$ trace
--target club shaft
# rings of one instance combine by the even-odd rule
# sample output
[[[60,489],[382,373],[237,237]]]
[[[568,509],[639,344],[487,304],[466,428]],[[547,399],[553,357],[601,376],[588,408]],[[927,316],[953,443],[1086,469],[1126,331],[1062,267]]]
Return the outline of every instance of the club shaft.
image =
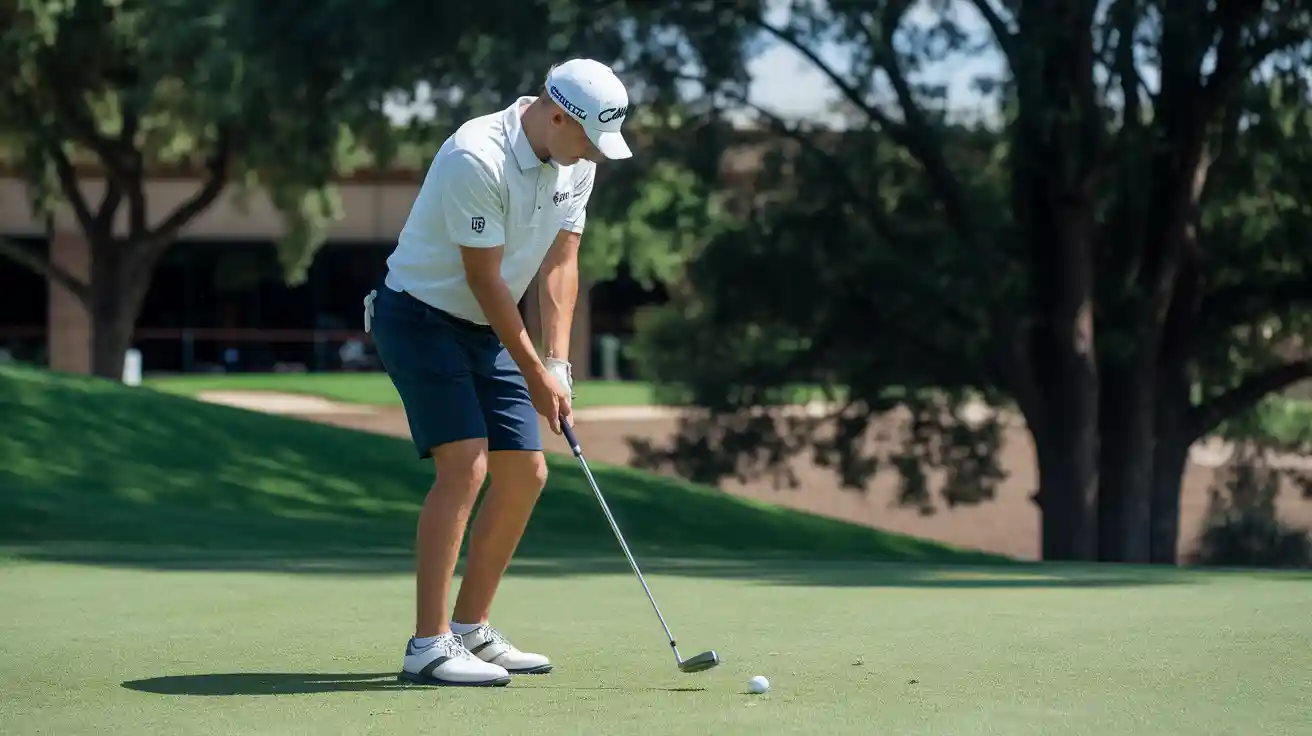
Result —
[[[623,537],[621,532],[582,454],[576,449],[575,454],[578,459],[593,492],[613,531],[615,536],[648,598],[670,642],[677,663],[681,664],[682,660],[678,652],[674,636],[667,625],[641,572]]]

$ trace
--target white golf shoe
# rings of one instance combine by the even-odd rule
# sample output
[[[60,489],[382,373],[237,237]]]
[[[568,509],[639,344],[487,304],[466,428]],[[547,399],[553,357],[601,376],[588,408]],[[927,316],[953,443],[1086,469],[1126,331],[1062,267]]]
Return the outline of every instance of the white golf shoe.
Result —
[[[511,674],[545,674],[551,671],[552,665],[547,657],[539,654],[523,652],[515,647],[502,635],[489,625],[483,624],[476,629],[461,636],[464,644],[472,654],[485,662],[502,667]]]
[[[438,637],[434,643],[422,649],[416,648],[413,637],[408,641],[402,670],[398,676],[399,680],[414,684],[441,686],[504,686],[510,683],[509,674],[505,668],[474,656],[465,646],[459,636],[449,633]]]

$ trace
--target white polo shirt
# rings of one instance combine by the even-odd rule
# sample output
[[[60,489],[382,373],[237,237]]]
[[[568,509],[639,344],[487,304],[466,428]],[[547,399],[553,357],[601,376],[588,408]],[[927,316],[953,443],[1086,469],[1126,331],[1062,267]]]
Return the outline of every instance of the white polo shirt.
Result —
[[[481,324],[489,323],[466,281],[459,247],[503,247],[502,276],[516,302],[522,298],[561,229],[582,234],[595,173],[595,163],[583,159],[569,167],[539,160],[521,129],[520,107],[536,98],[522,97],[505,110],[469,120],[444,142],[433,160],[388,262],[386,285],[458,317]]]

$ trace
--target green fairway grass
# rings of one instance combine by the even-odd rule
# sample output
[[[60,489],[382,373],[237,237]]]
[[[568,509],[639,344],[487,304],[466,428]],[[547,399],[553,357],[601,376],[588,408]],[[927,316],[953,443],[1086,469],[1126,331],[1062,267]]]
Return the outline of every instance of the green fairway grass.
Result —
[[[431,480],[431,461],[417,459],[410,443],[402,440],[206,403],[149,390],[19,368],[0,367],[0,489],[0,541],[97,542],[216,549],[272,548],[309,551],[410,549],[418,507]],[[781,555],[855,556],[889,560],[984,561],[993,557],[735,497],[715,490],[631,470],[593,464],[608,501],[633,546],[658,554],[731,556],[753,551]],[[573,457],[549,455],[550,479],[522,545],[523,554],[560,554],[614,549],[615,541]]]
[[[492,690],[403,688],[393,681],[413,619],[412,539],[415,514],[431,471],[404,441],[204,403],[155,391],[19,368],[0,369],[0,591],[0,734],[686,734],[695,729],[717,734],[1188,735],[1305,733],[1312,680],[1312,575],[1017,563],[737,499],[710,489],[619,468],[593,469],[686,656],[713,647],[725,664],[700,675],[678,673],[662,631],[571,457],[553,457],[549,485],[493,610],[493,622],[522,647],[551,655],[557,671]],[[772,680],[769,694],[749,695],[746,680],[759,673]]]
[[[265,374],[187,374],[146,378],[145,385],[169,393],[193,396],[205,391],[272,391],[315,396],[343,402],[387,406],[400,406],[399,398],[386,373],[269,373]],[[581,408],[611,406],[645,406],[656,403],[655,394],[649,383],[633,381],[586,380],[576,382],[574,406]]]

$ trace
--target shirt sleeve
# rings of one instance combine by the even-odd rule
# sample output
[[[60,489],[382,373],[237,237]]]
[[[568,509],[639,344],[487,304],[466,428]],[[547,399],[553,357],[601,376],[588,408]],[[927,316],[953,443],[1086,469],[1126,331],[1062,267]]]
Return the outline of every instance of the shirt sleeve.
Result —
[[[446,162],[442,185],[438,187],[441,207],[445,216],[448,237],[452,242],[469,247],[497,247],[505,244],[505,209],[500,186],[490,166],[470,151],[453,151]]]
[[[575,233],[582,233],[586,222],[586,208],[592,192],[596,168],[594,164],[582,167],[575,177],[574,187],[567,213],[562,225],[562,229]]]

